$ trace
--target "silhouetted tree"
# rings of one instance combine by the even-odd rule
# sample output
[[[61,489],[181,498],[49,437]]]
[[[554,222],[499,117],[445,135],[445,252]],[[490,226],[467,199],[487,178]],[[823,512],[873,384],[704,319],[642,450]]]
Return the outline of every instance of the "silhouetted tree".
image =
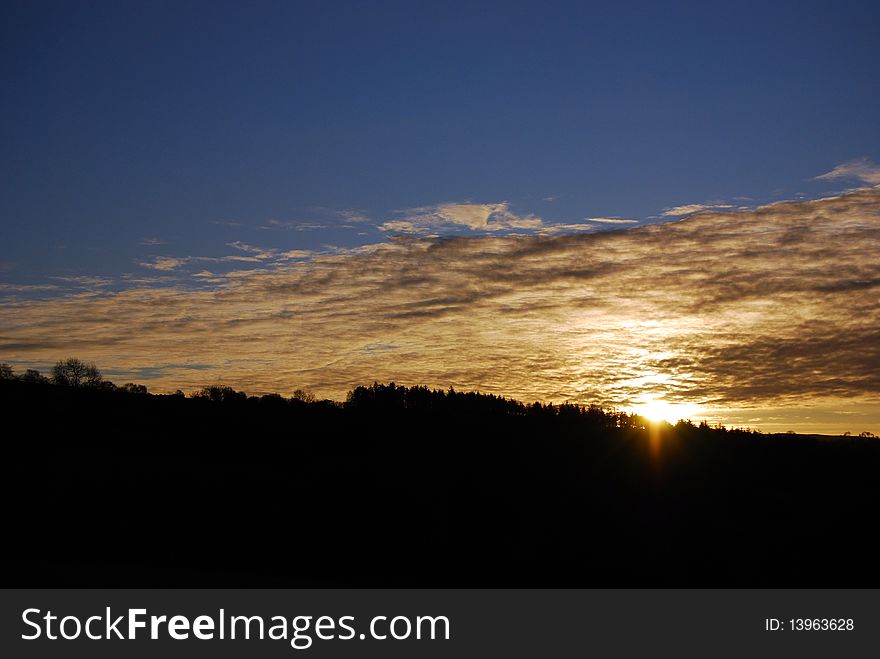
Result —
[[[226,386],[215,385],[213,386],[205,387],[199,391],[192,394],[193,398],[209,399],[213,402],[220,402],[224,403],[233,402],[241,402],[246,401],[247,397],[245,393],[236,391],[232,387]]]
[[[293,392],[291,398],[292,400],[299,401],[306,403],[314,403],[316,399],[315,395],[311,392],[302,389],[298,389]]]
[[[95,387],[101,385],[103,378],[94,363],[87,363],[75,358],[69,358],[66,360],[57,362],[52,371],[52,382],[58,385],[76,387],[86,386]]]
[[[5,363],[0,363],[0,379],[14,379],[14,373],[13,368],[9,365]]]
[[[146,386],[142,384],[130,383],[124,383],[119,389],[127,393],[144,395],[148,393],[148,390]]]
[[[27,369],[24,374],[20,375],[18,378],[19,380],[24,382],[39,383],[48,383],[48,378],[42,375],[38,370],[32,369]]]
[[[249,401],[258,401],[263,408],[270,408],[273,410],[280,410],[286,408],[289,401],[279,394],[275,393],[262,395],[258,398],[250,398]]]

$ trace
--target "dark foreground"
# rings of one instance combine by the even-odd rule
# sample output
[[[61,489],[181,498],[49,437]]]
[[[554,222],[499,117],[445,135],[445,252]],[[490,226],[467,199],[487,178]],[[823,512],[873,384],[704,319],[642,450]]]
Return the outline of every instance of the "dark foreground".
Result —
[[[533,408],[491,397],[384,388],[358,389],[349,404],[307,403],[271,398],[219,401],[82,389],[0,381],[7,428],[4,444],[10,496],[6,505],[4,586],[333,586],[880,587],[875,535],[880,507],[880,440],[759,435],[682,425],[663,428],[658,442],[637,417],[572,408]]]

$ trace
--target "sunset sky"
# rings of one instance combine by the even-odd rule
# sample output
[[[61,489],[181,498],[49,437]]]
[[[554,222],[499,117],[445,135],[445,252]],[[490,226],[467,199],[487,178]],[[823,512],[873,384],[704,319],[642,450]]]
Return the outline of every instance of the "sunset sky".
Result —
[[[143,382],[156,392],[223,383],[256,394],[305,388],[339,400],[355,385],[381,381],[487,391],[531,401],[595,403],[778,431],[880,433],[880,4],[874,2],[540,2],[259,2],[4,2],[0,11],[0,144],[0,362],[46,371],[59,357],[93,360],[110,380]]]

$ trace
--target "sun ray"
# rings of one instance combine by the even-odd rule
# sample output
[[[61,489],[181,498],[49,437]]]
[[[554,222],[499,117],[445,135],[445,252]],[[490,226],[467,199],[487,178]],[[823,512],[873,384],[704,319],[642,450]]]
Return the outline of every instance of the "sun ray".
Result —
[[[689,403],[672,403],[659,398],[646,398],[642,402],[635,405],[634,412],[654,422],[667,422],[673,424],[678,421],[684,419],[689,419],[700,411],[699,405]]]

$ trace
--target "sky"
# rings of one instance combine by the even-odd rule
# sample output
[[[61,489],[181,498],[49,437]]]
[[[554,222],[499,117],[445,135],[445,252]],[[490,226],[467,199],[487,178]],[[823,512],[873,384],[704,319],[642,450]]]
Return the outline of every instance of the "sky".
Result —
[[[880,432],[877,246],[880,163],[880,5],[874,2],[560,2],[374,3],[4,2],[0,23],[0,362],[45,369],[70,354],[94,361],[113,381],[140,380],[158,391],[224,382],[253,393],[307,388],[340,399],[353,386],[377,380],[491,391],[528,400],[596,402],[633,409],[660,401],[689,416],[774,430]]]

